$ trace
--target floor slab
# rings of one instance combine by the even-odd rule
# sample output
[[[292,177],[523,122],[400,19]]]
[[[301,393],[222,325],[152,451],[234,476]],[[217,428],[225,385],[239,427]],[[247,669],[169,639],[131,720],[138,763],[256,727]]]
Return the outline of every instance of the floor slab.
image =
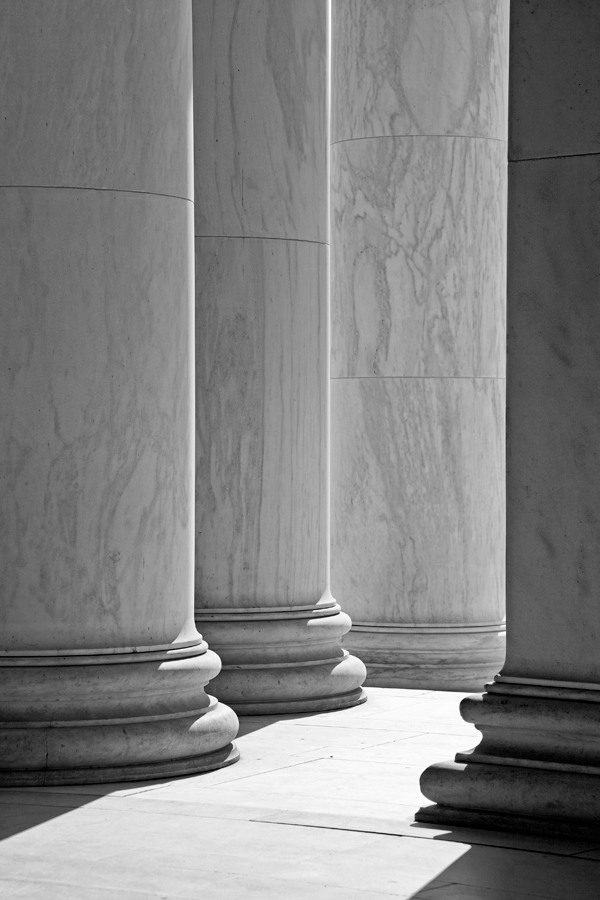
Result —
[[[419,776],[425,766],[478,743],[479,733],[460,719],[459,704],[464,694],[370,688],[368,703],[354,709],[310,715],[242,718],[239,742],[241,762],[213,773],[142,783],[0,790],[0,896],[20,900],[234,900],[257,897],[263,900],[386,900],[597,900],[600,896],[600,847],[590,843],[468,829],[445,828],[414,823],[414,812],[426,802],[419,790]]]

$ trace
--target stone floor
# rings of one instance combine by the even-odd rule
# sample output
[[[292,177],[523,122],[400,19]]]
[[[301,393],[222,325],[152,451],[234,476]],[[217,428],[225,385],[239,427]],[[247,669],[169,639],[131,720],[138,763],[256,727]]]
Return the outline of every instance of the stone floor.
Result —
[[[375,900],[393,897],[417,900],[600,900],[600,847],[594,844],[470,830],[447,830],[414,824],[413,813],[424,801],[417,784],[420,771],[428,764],[475,745],[477,734],[458,715],[459,694],[370,688],[368,703],[352,710],[286,718],[259,717],[243,719],[239,740],[242,758],[236,765],[213,773],[160,782],[0,791],[0,897],[35,900],[142,900],[161,897],[194,900]]]

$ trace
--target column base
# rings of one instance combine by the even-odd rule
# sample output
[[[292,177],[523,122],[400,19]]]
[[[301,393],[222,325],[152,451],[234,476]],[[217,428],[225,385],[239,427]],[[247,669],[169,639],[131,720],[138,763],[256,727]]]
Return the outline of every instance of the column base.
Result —
[[[3,655],[0,661],[0,786],[14,786],[100,783],[170,777],[215,769],[234,763],[240,755],[232,742],[239,726],[234,712],[204,692],[204,686],[219,670],[219,659],[202,641],[193,646],[158,651],[66,653],[62,655]]]
[[[222,669],[212,686],[216,693],[240,715],[277,715],[334,710],[355,706],[368,699],[361,689],[366,673],[363,663],[341,647],[341,637],[350,627],[350,619],[333,600],[314,607],[232,610],[207,609],[196,612],[196,622],[222,659]]]
[[[359,705],[367,701],[367,694],[361,687],[353,691],[331,697],[306,698],[298,700],[264,701],[231,703],[238,715],[291,715],[300,713],[334,711],[348,708]]]
[[[230,765],[238,761],[240,754],[235,744],[231,743],[220,750],[190,758],[170,760],[162,763],[94,768],[37,771],[23,770],[0,770],[0,787],[46,786],[76,784],[110,783],[143,781],[175,777],[200,773],[210,771]]]
[[[600,825],[573,819],[554,819],[547,817],[535,817],[478,810],[471,810],[435,805],[420,809],[415,815],[415,820],[421,823],[446,826],[536,835],[544,837],[559,837],[574,840],[600,840]]]
[[[366,686],[455,691],[481,691],[485,685],[503,665],[505,654],[505,623],[474,625],[398,625],[355,622],[344,640],[344,646],[362,660],[367,668]]]
[[[421,776],[421,792],[437,805],[421,809],[416,815],[417,821],[501,830],[586,837],[600,834],[600,691],[547,687],[539,685],[495,683],[487,686],[487,692],[480,697],[469,697],[461,702],[461,713],[465,721],[474,723],[483,736],[475,750],[457,753],[454,761],[431,765]]]

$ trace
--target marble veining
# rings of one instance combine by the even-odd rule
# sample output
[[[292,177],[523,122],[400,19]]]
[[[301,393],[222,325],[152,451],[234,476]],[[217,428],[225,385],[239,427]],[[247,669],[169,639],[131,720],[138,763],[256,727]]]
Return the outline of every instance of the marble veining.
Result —
[[[39,0],[0,4],[0,85],[2,89],[2,113],[0,117],[0,185],[45,185],[153,192],[192,199],[192,149],[191,138],[192,58],[190,4],[184,0],[104,0],[90,3],[83,0],[65,0],[57,4]]]
[[[276,240],[196,238],[196,346],[197,350],[196,431],[196,607],[262,607],[317,603],[327,585],[326,383],[327,326],[325,296],[327,248],[317,244]]]
[[[327,77],[327,5],[325,0],[274,0],[195,0],[193,5],[195,98],[196,234],[207,236],[285,237],[327,242]]]
[[[504,381],[496,379],[357,378],[332,381],[331,469],[332,489],[332,592],[341,599],[353,620],[386,623],[461,623],[501,621],[503,613],[504,591],[503,478]]]
[[[507,140],[507,66],[509,0],[332,0],[333,57],[332,62],[332,142],[371,136],[425,134],[476,136]]]
[[[345,142],[332,147],[332,377],[365,376],[504,376],[505,367],[505,291],[506,145],[500,142],[451,137],[402,137]]]
[[[193,10],[194,46],[196,217],[196,550],[195,595],[196,621],[213,647],[228,660],[215,681],[215,692],[241,712],[275,714],[349,707],[363,702],[364,665],[341,648],[341,639],[351,622],[330,597],[328,571],[328,156],[328,1],[319,0],[196,0]],[[302,636],[301,658],[289,654]]]
[[[597,473],[600,438],[600,369],[598,279],[600,268],[600,157],[592,156],[514,163],[508,180],[513,198],[509,211],[509,292],[507,416],[507,591],[508,659],[505,674],[536,678],[599,683],[600,679],[598,586],[600,582],[600,480]]]
[[[0,312],[0,540],[1,628],[7,649],[97,648],[171,643],[191,615],[192,569],[192,425],[190,412],[193,357],[190,344],[193,275],[192,206],[188,201],[148,195],[46,188],[0,188],[0,268],[3,290]]]

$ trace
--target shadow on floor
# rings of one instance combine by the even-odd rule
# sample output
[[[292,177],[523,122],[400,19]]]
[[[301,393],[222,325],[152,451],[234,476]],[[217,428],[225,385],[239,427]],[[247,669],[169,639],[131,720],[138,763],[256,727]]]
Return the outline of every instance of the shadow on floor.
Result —
[[[491,846],[471,846],[457,859],[411,896],[410,900],[486,900],[504,900],[524,896],[534,900],[576,900],[597,900],[600,889],[600,861],[570,855],[536,852]]]
[[[118,791],[139,791],[172,782],[174,777],[153,780],[89,785],[82,784],[62,787],[0,788],[0,841],[42,824],[71,811],[82,807]],[[240,717],[240,728],[235,740],[279,721],[292,720],[310,717],[317,714],[308,713],[303,715],[244,716]],[[180,776],[175,780],[180,781],[188,778],[196,778],[207,772]]]
[[[173,777],[147,781],[136,781],[104,784],[87,784],[51,787],[28,787],[0,788],[0,841],[42,824],[67,813],[119,792],[125,791],[133,793],[173,782]]]
[[[39,788],[0,789],[0,841],[37,826],[96,800],[115,789],[115,785],[107,786],[106,791],[99,790],[91,794],[86,794],[84,785],[75,793]]]

